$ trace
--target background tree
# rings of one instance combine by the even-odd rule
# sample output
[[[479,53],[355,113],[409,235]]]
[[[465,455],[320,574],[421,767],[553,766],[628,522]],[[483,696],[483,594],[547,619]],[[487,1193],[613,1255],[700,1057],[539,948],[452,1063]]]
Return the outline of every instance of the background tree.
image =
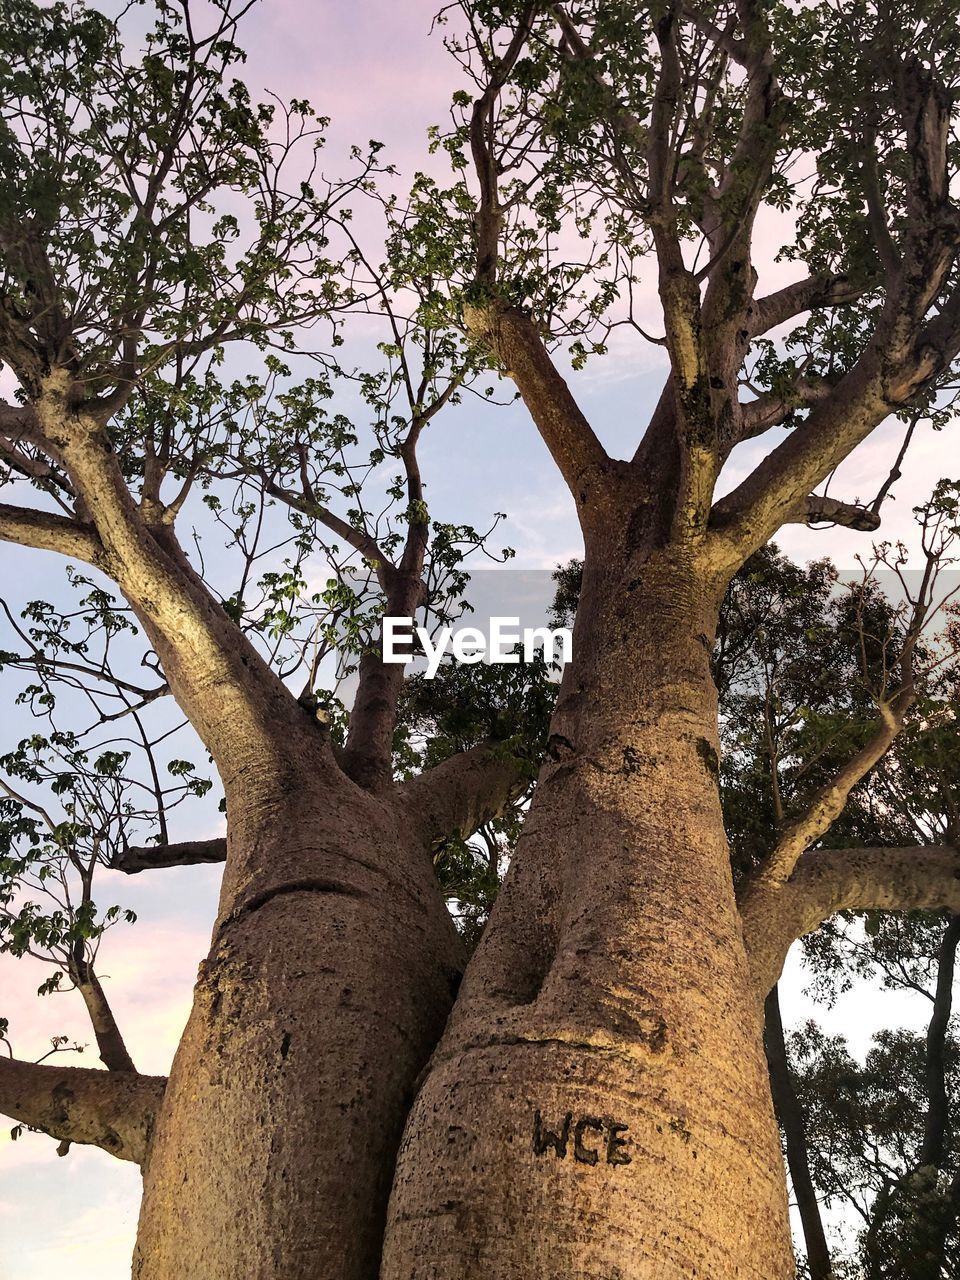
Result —
[[[834,727],[828,703],[800,728],[769,699],[766,757],[744,740],[750,769],[779,762],[770,839],[732,850],[723,823],[714,647],[722,601],[736,572],[791,520],[876,529],[889,480],[871,503],[837,501],[823,488],[837,466],[889,416],[944,415],[960,341],[953,117],[958,52],[950,7],[698,7],[467,1],[444,13],[464,76],[450,133],[433,137],[455,166],[449,187],[421,174],[406,201],[376,191],[390,176],[372,143],[343,183],[322,180],[314,156],[323,126],[305,103],[258,107],[232,75],[241,56],[229,5],[200,20],[184,2],[154,4],[142,56],[126,52],[118,27],[91,11],[16,1],[3,28],[0,352],[15,385],[0,422],[15,504],[0,506],[0,536],[79,561],[112,580],[125,603],[85,605],[99,644],[126,609],[151,647],[156,685],[28,625],[13,664],[37,669],[38,699],[75,664],[131,700],[123,716],[135,725],[169,690],[211,757],[225,798],[226,849],[163,843],[164,770],[189,791],[206,779],[154,729],[136,730],[147,761],[131,771],[100,725],[94,752],[56,729],[10,761],[33,788],[53,781],[68,800],[43,831],[34,793],[9,798],[14,877],[79,877],[82,893],[38,923],[13,894],[4,904],[16,944],[46,948],[78,987],[88,980],[102,919],[81,887],[99,857],[131,866],[226,856],[218,920],[169,1080],[142,1077],[101,1041],[107,1072],[0,1059],[0,1103],[10,1115],[67,1141],[91,1141],[143,1165],[146,1185],[134,1268],[137,1276],[512,1277],[544,1274],[787,1277],[792,1271],[786,1191],[763,1043],[763,1004],[792,941],[843,909],[957,908],[957,851],[945,844],[818,847],[901,732],[916,701],[935,575],[956,525],[956,493],[944,485],[924,512],[927,571],[887,637],[870,630],[875,601],[861,596],[859,676]],[[445,618],[462,593],[461,555],[484,544],[482,531],[430,520],[416,449],[430,420],[494,369],[513,380],[571,492],[585,540],[573,659],[564,673],[536,785],[501,892],[460,985],[463,953],[434,870],[438,851],[498,818],[530,786],[530,754],[516,751],[504,700],[526,718],[545,709],[535,679],[463,725],[420,698],[407,740],[397,736],[403,669],[382,661],[376,629],[381,613]],[[612,458],[573,398],[554,350],[564,341],[575,365],[600,352],[614,326],[639,326],[632,300],[648,263],[657,280],[670,373],[631,460]],[[756,218],[769,209],[793,212],[795,283],[764,294],[751,253]],[[342,359],[342,326],[353,313],[382,320],[378,357],[357,368]],[[366,252],[348,213],[367,199],[385,222],[386,262]],[[717,498],[719,473],[736,448],[772,431],[742,480]],[[180,537],[190,519],[227,528],[231,549],[208,564],[203,542]],[[302,568],[316,545],[331,556],[332,583],[315,591]],[[344,394],[371,425],[372,443],[340,407]],[[347,674],[357,681],[348,719],[337,701]],[[309,378],[294,377],[298,350],[314,361]]]
[[[810,1023],[790,1037],[790,1062],[797,1078],[790,1082],[786,1053],[777,1034],[777,1014],[767,1030],[772,1072],[780,1072],[788,1122],[806,1133],[810,1151],[806,1162],[789,1161],[794,1184],[807,1181],[807,1204],[814,1192],[829,1207],[852,1213],[859,1226],[854,1250],[833,1249],[835,1270],[845,1259],[871,1277],[948,1276],[956,1272],[957,1201],[955,1156],[956,1042],[951,1023],[958,926],[956,914],[917,912],[898,917],[869,912],[863,917],[839,916],[804,941],[817,998],[830,1005],[854,978],[879,980],[885,990],[908,992],[929,1003],[924,1033],[890,1029],[878,1035],[863,1064],[852,1059],[842,1036],[826,1037]],[[955,843],[957,731],[956,658],[938,667],[917,702],[902,736],[854,796],[845,816],[862,842],[915,838]],[[830,1276],[830,1260],[819,1261],[817,1216],[811,1207],[805,1232],[810,1274]],[[955,620],[944,637],[955,654]]]

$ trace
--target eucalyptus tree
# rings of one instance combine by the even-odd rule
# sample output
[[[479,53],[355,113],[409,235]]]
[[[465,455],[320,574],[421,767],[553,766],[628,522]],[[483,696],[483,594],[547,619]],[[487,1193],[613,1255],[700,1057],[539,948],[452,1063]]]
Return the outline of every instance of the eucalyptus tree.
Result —
[[[905,992],[930,1004],[924,1031],[889,1028],[877,1033],[862,1061],[852,1054],[843,1035],[827,1035],[813,1020],[790,1032],[783,1047],[771,1043],[771,1069],[782,1073],[778,1109],[795,1145],[790,1160],[795,1196],[805,1215],[801,1251],[811,1278],[861,1275],[873,1280],[938,1280],[958,1274],[958,1177],[957,1128],[958,1044],[950,1026],[957,941],[960,931],[956,914],[917,912],[905,917],[868,915],[861,921],[844,921],[816,941],[819,988],[836,988],[838,971],[881,982],[886,990]]]
[[[830,1005],[856,980],[879,981],[883,989],[907,994],[923,1008],[921,1031],[888,1028],[878,1033],[863,1062],[852,1058],[843,1036],[828,1036],[811,1023],[789,1036],[789,1048],[781,1039],[775,991],[768,999],[768,1045],[777,1107],[786,1133],[794,1191],[804,1219],[804,1242],[811,1277],[861,1273],[871,1279],[957,1275],[960,1205],[957,1160],[957,1044],[953,1021],[953,992],[960,919],[955,912],[916,911],[905,915],[874,912],[836,917],[803,942],[813,974],[812,995]],[[951,654],[931,671],[901,735],[852,800],[835,837],[870,844],[918,839],[955,843],[957,811],[957,704],[956,617],[946,619]],[[828,1250],[818,1205],[822,1202],[856,1229]]]
[[[117,1058],[103,1072],[0,1058],[0,1105],[17,1120],[141,1163],[146,1184],[133,1272],[139,1277],[526,1277],[789,1276],[793,1270],[784,1175],[763,1047],[763,1004],[791,942],[840,909],[956,906],[958,855],[950,845],[812,851],[895,739],[916,696],[914,664],[932,598],[930,574],[912,600],[891,667],[885,651],[866,662],[871,718],[735,883],[720,807],[717,698],[711,663],[721,601],[735,572],[791,520],[876,529],[888,483],[869,504],[824,496],[823,482],[889,416],[938,415],[960,345],[960,221],[953,201],[956,14],[950,4],[738,6],[465,0],[442,14],[464,76],[451,131],[432,140],[455,166],[448,186],[420,174],[406,202],[376,196],[380,149],[355,154],[356,175],[332,185],[303,153],[323,126],[304,103],[258,107],[235,80],[237,10],[224,3],[212,30],[183,2],[156,3],[143,57],[128,55],[115,25],[90,10],[7,0],[3,22],[0,352],[17,388],[2,412],[0,440],[17,502],[0,506],[0,537],[85,563],[112,580],[154,652],[156,673],[209,751],[225,795],[226,847],[161,848],[155,862],[225,856],[219,915],[169,1080],[140,1076]],[[529,786],[530,761],[486,737],[400,781],[393,760],[403,670],[380,660],[376,618],[452,607],[459,553],[481,535],[430,523],[416,450],[424,428],[490,368],[512,380],[571,492],[586,548],[575,633],[533,798],[491,917],[467,970],[433,865],[438,845],[488,822]],[[669,376],[631,459],[612,458],[574,398],[554,349],[565,342],[574,364],[601,354],[615,326],[650,337],[632,303],[646,270],[657,284]],[[10,834],[81,877],[98,857],[151,860],[78,802],[46,838],[30,805],[8,795]],[[197,506],[232,530],[241,581],[207,586],[204,563],[176,529]],[[789,208],[794,283],[765,292],[751,250],[759,217]],[[356,311],[382,313],[381,370],[355,375],[338,362],[342,324]],[[44,933],[79,986],[96,960],[90,908]],[[312,545],[353,553],[369,592],[342,581],[313,601],[302,568]],[[347,719],[317,678],[331,645],[355,656],[357,691]],[[381,269],[359,243],[349,204],[369,198],[386,218],[389,263]],[[355,424],[328,402],[347,382],[376,423],[374,449],[358,464]],[[927,511],[928,566],[943,558],[958,508],[948,487]],[[733,449],[779,429],[745,478],[717,498],[717,479]],[[260,542],[284,512],[290,564],[259,575]],[[261,351],[264,376],[222,378],[232,348]],[[77,656],[42,644],[17,662],[64,673]],[[123,764],[74,757],[56,775],[114,778]],[[399,473],[380,512],[362,494],[389,458]],[[115,799],[109,822],[146,820],[148,805]],[[295,348],[313,355],[317,373],[292,386]]]
[[[956,1166],[956,1041],[951,1026],[958,919],[956,913],[920,911],[907,913],[843,912],[803,939],[809,993],[821,1007],[863,998],[847,994],[856,983],[909,995],[924,1033],[889,1026],[878,990],[877,1006],[882,1025],[863,1061],[853,1056],[843,1035],[829,1035],[813,1020],[785,1035],[777,987],[766,997],[765,1036],[772,1088],[800,1230],[802,1274],[821,1280],[844,1276],[931,1278],[955,1274],[958,1213]],[[871,560],[845,583],[827,560],[799,568],[768,547],[751,559],[732,582],[721,612],[715,671],[720,696],[722,757],[721,790],[735,883],[757,865],[772,837],[849,754],[870,715],[870,689],[878,661],[894,662],[906,636],[894,600],[905,584]],[[956,837],[958,744],[956,608],[948,605],[922,642],[916,673],[916,699],[892,748],[859,783],[820,846],[872,848],[922,842],[952,844]]]

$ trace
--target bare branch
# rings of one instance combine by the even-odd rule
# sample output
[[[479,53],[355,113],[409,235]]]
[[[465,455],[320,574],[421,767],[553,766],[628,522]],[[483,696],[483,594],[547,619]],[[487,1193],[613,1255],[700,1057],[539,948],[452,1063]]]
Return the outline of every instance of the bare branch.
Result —
[[[913,700],[913,685],[900,689],[889,699],[880,703],[878,719],[869,738],[861,748],[816,794],[801,817],[786,826],[780,835],[773,850],[756,875],[754,882],[756,886],[784,881],[789,877],[802,853],[821,838],[842,812],[853,789],[883,757],[902,728],[904,718]]]
[[[104,548],[93,526],[57,514],[0,503],[0,539],[31,548],[54,551],[98,567],[104,567],[106,559]]]
[[[738,435],[740,441],[754,438],[781,424],[797,409],[808,407],[825,399],[831,394],[833,384],[824,379],[800,375],[786,391],[764,393],[740,406],[740,429]]]
[[[817,928],[822,922],[841,911],[875,909],[893,911],[944,908],[960,912],[960,851],[951,846],[864,848],[808,851],[800,858],[790,878],[759,895],[750,892],[740,901],[745,941],[760,995],[764,997],[777,980],[792,942]]]
[[[763,914],[770,899],[792,875],[800,857],[823,837],[843,811],[852,791],[880,761],[903,728],[907,714],[916,700],[915,652],[922,631],[933,605],[933,592],[944,547],[926,544],[927,560],[920,586],[911,600],[912,610],[897,660],[897,684],[890,689],[886,669],[873,695],[878,714],[861,748],[818,789],[797,818],[779,828],[774,848],[747,880],[740,892],[741,911],[754,917]]]
[[[165,1077],[28,1063],[0,1056],[0,1111],[14,1120],[64,1141],[95,1145],[120,1159],[129,1160],[142,1166],[146,1158],[155,1118],[166,1084]]]
[[[757,337],[804,313],[821,308],[848,305],[860,299],[872,287],[865,283],[855,283],[843,274],[821,273],[796,282],[753,302],[748,319],[748,327],[743,334],[744,340]]]
[[[515,381],[548,449],[576,500],[581,522],[589,525],[597,509],[596,495],[589,492],[610,466],[610,459],[550,357],[533,320],[516,308],[491,302],[486,306],[465,308],[465,322],[471,335],[494,355],[508,376]]]
[[[821,523],[829,523],[846,527],[859,531],[870,532],[877,530],[881,523],[880,514],[872,507],[868,508],[862,505],[847,503],[821,495],[812,495],[806,499],[792,521],[811,525]]]
[[[907,430],[905,434],[896,458],[887,476],[872,503],[870,509],[875,512],[879,512],[894,483],[902,477],[901,467],[908,451],[918,424],[924,416],[922,411],[918,409],[911,415]]]
[[[89,963],[81,962],[75,977],[77,987],[84,1001],[98,1045],[101,1060],[108,1070],[135,1073],[136,1067],[127,1049],[114,1015],[98,977]]]
[[[402,802],[414,813],[425,828],[432,843],[457,835],[467,839],[484,823],[500,815],[511,801],[520,797],[529,783],[529,772],[524,763],[508,753],[503,746],[490,742],[475,747],[454,756],[404,784],[400,791]]]
[[[336,534],[361,555],[373,566],[380,584],[388,592],[397,569],[379,546],[375,538],[364,529],[357,529],[311,496],[299,494],[284,488],[268,477],[262,468],[261,475],[266,493],[294,509],[319,521]]]
[[[216,837],[211,839],[158,845],[138,846],[128,846],[118,852],[111,863],[112,868],[128,874],[135,874],[145,870],[211,863],[220,863],[226,860],[226,837]]]

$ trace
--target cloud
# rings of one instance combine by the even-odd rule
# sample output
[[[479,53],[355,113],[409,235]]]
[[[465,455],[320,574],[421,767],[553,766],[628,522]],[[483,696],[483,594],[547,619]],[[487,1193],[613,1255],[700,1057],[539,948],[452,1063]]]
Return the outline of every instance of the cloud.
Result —
[[[46,1280],[63,1272],[75,1280],[127,1280],[136,1230],[140,1182],[139,1171],[132,1165],[114,1160],[106,1154],[74,1147],[63,1160],[53,1156],[54,1166],[43,1170],[42,1177],[26,1175],[31,1198],[16,1201],[17,1231],[4,1230],[3,1251],[0,1261],[0,1280]],[[13,1201],[0,1201],[0,1220],[9,1219]],[[9,1154],[0,1147],[0,1159],[5,1165]],[[23,1178],[22,1158],[17,1166]],[[42,1140],[52,1149],[49,1139]]]

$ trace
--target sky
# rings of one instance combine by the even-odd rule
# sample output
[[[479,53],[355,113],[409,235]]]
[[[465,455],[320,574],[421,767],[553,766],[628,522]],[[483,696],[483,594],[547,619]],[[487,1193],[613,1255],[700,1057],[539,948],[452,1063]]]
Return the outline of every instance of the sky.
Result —
[[[253,89],[307,97],[333,120],[325,162],[333,174],[343,165],[350,142],[385,141],[388,157],[406,176],[426,164],[426,126],[442,122],[457,75],[430,23],[437,0],[262,0],[245,23],[242,39],[250,54],[244,76]],[[62,1160],[44,1136],[26,1134],[14,1143],[0,1126],[0,1280],[45,1280],[58,1272],[79,1280],[120,1280],[128,1274],[139,1196],[139,1172],[96,1150],[75,1147]],[[502,541],[515,548],[518,568],[545,573],[581,550],[572,502],[526,414],[518,404],[499,409],[473,405],[437,420],[423,441],[422,464],[433,515],[487,524],[493,511],[507,512]],[[165,1073],[187,1014],[197,965],[207,950],[219,878],[218,868],[200,867],[128,878],[107,871],[102,892],[138,910],[138,924],[119,927],[104,945],[102,975],[133,1057],[142,1071]],[[659,393],[664,371],[661,353],[618,330],[609,355],[572,380],[582,406],[609,451],[629,456]],[[10,1018],[19,1057],[38,1058],[54,1034],[92,1042],[78,998],[68,994],[36,999],[35,988],[45,975],[34,962],[0,958],[0,1014]],[[946,464],[946,438],[920,433],[883,527],[886,539],[912,538],[911,508],[928,494]],[[898,1025],[916,1024],[920,1010],[889,995],[856,991],[827,1018],[829,1030],[845,1029],[861,1053],[879,1019]],[[833,493],[848,500],[872,498],[896,454],[899,429],[893,423],[877,432],[843,468]],[[15,600],[57,588],[63,569],[52,557],[5,546],[0,563],[4,592]],[[851,568],[870,541],[846,530],[814,531],[793,526],[778,537],[779,546],[800,561],[829,553],[841,568]],[[794,267],[773,262],[784,229],[770,221],[759,230],[758,253],[764,293],[796,277]],[[794,962],[784,980],[784,1016],[798,1020],[810,1012],[801,971]],[[725,488],[743,478],[770,438],[738,450],[722,480]],[[199,839],[219,832],[219,815],[204,808],[189,834]],[[22,724],[12,716],[0,733],[0,751],[11,747]],[[96,1049],[88,1049],[80,1063],[96,1063]]]

